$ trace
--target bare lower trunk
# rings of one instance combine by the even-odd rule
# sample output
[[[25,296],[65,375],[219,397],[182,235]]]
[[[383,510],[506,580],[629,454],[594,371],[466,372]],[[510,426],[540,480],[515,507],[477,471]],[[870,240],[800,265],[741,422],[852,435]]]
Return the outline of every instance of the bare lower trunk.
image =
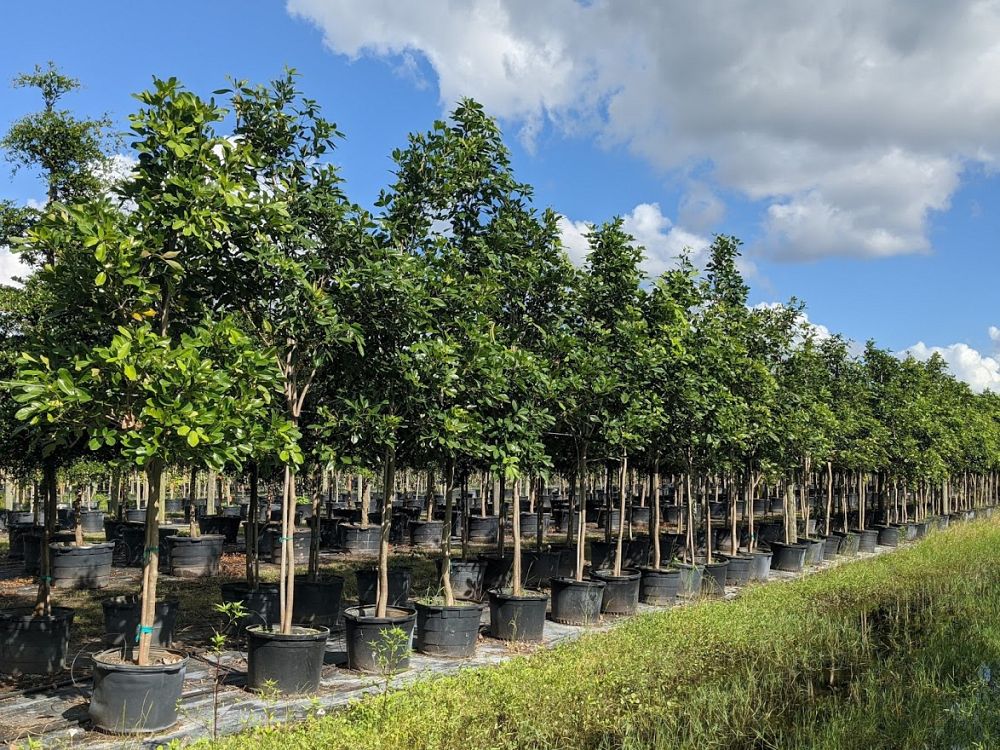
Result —
[[[661,520],[659,486],[660,480],[658,459],[654,458],[650,475],[650,498],[651,508],[650,531],[653,548],[653,569],[659,569],[662,562],[662,554],[660,542],[660,526]]]
[[[51,616],[51,594],[52,570],[50,545],[55,529],[56,510],[57,500],[56,467],[54,460],[48,458],[43,465],[42,487],[44,495],[44,525],[41,549],[39,585],[34,612],[35,616]]]
[[[441,585],[446,606],[454,606],[455,600],[450,578],[451,560],[451,532],[453,508],[454,463],[449,461],[445,470],[445,499],[444,522],[441,541],[442,556],[441,573]]]
[[[296,488],[295,475],[292,471],[290,466],[286,465],[284,471],[284,482],[281,542],[282,548],[280,573],[281,621],[280,633],[290,635],[292,626],[292,615],[294,604],[295,565],[294,544],[294,518],[296,502]]]
[[[145,519],[145,546],[143,554],[142,584],[137,662],[138,666],[148,666],[150,661],[150,650],[155,614],[159,551],[159,521],[161,480],[163,472],[163,460],[154,457],[147,462],[146,472],[149,491]]]
[[[259,579],[258,547],[259,529],[258,517],[259,509],[259,471],[256,462],[251,462],[249,469],[249,502],[248,515],[245,533],[246,543],[246,573],[247,581],[251,588],[256,590]],[[192,497],[194,492],[192,481]]]
[[[388,580],[389,540],[393,502],[395,494],[395,448],[391,447],[386,450],[384,473],[382,521],[380,538],[378,574],[378,587],[376,609],[376,617],[386,617],[389,595]]]
[[[623,542],[625,528],[626,500],[627,458],[627,453],[622,456],[619,474],[619,518],[616,543],[613,575],[620,576],[622,572]]]
[[[585,562],[585,537],[587,482],[587,448],[585,444],[578,449],[577,468],[578,493],[576,511],[577,515],[576,522],[577,533],[576,546],[576,560],[575,579],[582,582]],[[568,525],[573,526],[572,514]]]

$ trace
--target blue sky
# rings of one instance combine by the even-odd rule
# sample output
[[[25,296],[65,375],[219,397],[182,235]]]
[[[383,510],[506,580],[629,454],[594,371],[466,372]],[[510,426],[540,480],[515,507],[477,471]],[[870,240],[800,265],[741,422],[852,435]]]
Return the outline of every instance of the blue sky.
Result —
[[[811,321],[860,341],[873,336],[883,346],[924,356],[938,346],[957,374],[979,387],[1000,385],[991,326],[1000,324],[993,302],[1000,262],[994,153],[1000,152],[1000,103],[995,84],[1000,68],[1000,14],[979,3],[951,3],[945,16],[936,3],[873,0],[862,8],[832,0],[816,10],[790,0],[766,3],[576,2],[572,0],[402,3],[385,0],[291,0],[283,2],[40,2],[4,7],[5,45],[0,57],[0,82],[49,59],[85,84],[66,104],[82,114],[108,113],[124,131],[134,103],[129,94],[148,86],[153,76],[175,76],[196,92],[208,94],[231,75],[260,82],[291,66],[301,71],[303,87],[347,135],[336,156],[354,199],[369,204],[390,178],[390,153],[411,130],[425,129],[461,94],[476,97],[501,119],[519,176],[535,186],[537,201],[564,214],[566,243],[578,255],[582,223],[619,215],[650,250],[650,271],[662,268],[683,244],[701,247],[718,231],[744,239],[754,303],[803,298]],[[0,127],[38,106],[32,92],[5,89],[0,97]],[[27,201],[44,193],[30,175],[0,173],[0,196]]]

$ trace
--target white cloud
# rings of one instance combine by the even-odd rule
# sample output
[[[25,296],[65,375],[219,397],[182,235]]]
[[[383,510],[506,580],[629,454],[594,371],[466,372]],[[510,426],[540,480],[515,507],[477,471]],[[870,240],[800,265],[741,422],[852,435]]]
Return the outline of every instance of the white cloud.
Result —
[[[991,325],[988,329],[988,334],[995,347],[1000,347],[1000,328]]]
[[[28,275],[30,269],[25,264],[21,262],[19,257],[11,253],[7,247],[0,247],[0,285],[19,285],[14,281],[15,277],[23,277]]]
[[[764,4],[750,0],[705,0],[701,2],[533,0],[429,1],[403,4],[389,0],[287,0],[288,11],[321,27],[327,47],[351,57],[378,56],[405,67],[421,57],[435,73],[443,106],[466,94],[479,98],[492,112],[520,123],[522,137],[529,140],[548,122],[567,132],[594,134],[605,143],[622,143],[658,167],[680,175],[696,172],[713,198],[721,187],[762,203],[763,251],[785,258],[812,258],[831,255],[874,257],[929,251],[928,222],[934,212],[947,209],[967,163],[993,165],[1000,150],[1000,87],[994,85],[1000,70],[1000,5],[994,0],[958,0],[948,3],[907,0],[832,0],[822,3],[779,0]],[[699,221],[697,195],[682,210],[682,224],[705,232],[720,213],[721,203],[708,202]]]
[[[928,346],[922,341],[896,354],[901,357],[910,356],[921,361],[926,361],[935,353],[940,355],[947,364],[950,371],[958,380],[966,382],[974,392],[980,392],[987,390],[1000,391],[1000,361],[990,356],[985,356],[975,349],[964,343],[957,343],[946,346]]]
[[[634,237],[637,244],[645,248],[644,270],[651,278],[656,277],[673,266],[678,256],[685,250],[690,250],[693,262],[697,265],[703,265],[711,239],[707,238],[674,225],[668,217],[663,214],[658,203],[641,203],[623,217],[623,229]],[[585,260],[588,250],[586,234],[590,231],[591,223],[587,221],[575,221],[561,215],[559,222],[562,243],[573,262],[579,265]]]

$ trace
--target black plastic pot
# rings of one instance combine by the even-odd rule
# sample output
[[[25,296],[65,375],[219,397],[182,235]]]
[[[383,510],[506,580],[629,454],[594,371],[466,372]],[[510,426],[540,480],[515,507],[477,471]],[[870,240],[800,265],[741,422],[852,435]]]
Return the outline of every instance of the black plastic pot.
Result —
[[[464,604],[449,606],[442,604],[425,604],[419,602],[415,604],[417,616],[414,643],[416,650],[433,656],[453,658],[471,657],[474,653],[479,632],[481,617],[485,604]]]
[[[143,508],[130,508],[125,510],[125,520],[129,522],[138,523],[145,523],[146,510]]]
[[[860,536],[853,532],[834,532],[835,535],[841,538],[841,542],[839,547],[838,554],[845,556],[853,557],[857,555],[859,550]]]
[[[225,537],[221,535],[204,535],[199,537],[170,536],[166,540],[169,551],[169,569],[171,575],[181,577],[201,577],[218,575]]]
[[[754,561],[752,557],[743,555],[721,555],[719,556],[729,562],[726,571],[726,585],[746,585],[751,579]]]
[[[651,518],[651,509],[648,507],[635,506],[630,509],[630,520],[633,527],[641,527],[648,528]]]
[[[920,521],[915,524],[916,530],[916,534],[915,538],[918,539],[922,538],[926,535],[928,526],[926,521]]]
[[[670,606],[676,603],[680,581],[680,571],[675,568],[655,568],[646,566],[639,569],[641,574],[639,600],[646,604],[662,606]]]
[[[520,515],[520,530],[523,539],[534,539],[537,535],[539,517],[537,513],[532,513],[522,512]]]
[[[280,528],[269,526],[260,533],[258,544],[258,553],[261,560],[270,562],[274,564],[280,564],[282,551],[281,534]],[[295,565],[308,564],[311,544],[311,533],[307,530],[293,532],[292,545]]]
[[[701,594],[704,566],[679,562],[674,565],[679,570],[679,577],[678,596],[689,598],[696,597]]]
[[[341,523],[338,527],[339,543],[342,548],[349,553],[363,555],[377,555],[379,550],[381,526],[371,525],[366,528],[356,524]]]
[[[490,619],[490,633],[494,638],[514,642],[539,642],[543,638],[545,618],[548,598],[544,593],[527,591],[520,596],[515,596],[509,591],[490,590],[489,595]]]
[[[802,544],[789,544],[775,541],[770,543],[771,551],[773,555],[772,564],[773,569],[789,572],[801,572],[803,568],[807,551],[807,547]]]
[[[111,597],[102,601],[102,607],[104,618],[104,630],[102,641],[105,648],[124,647],[126,657],[131,659],[140,620],[141,599],[137,594]],[[178,599],[167,599],[156,603],[153,630],[151,637],[153,644],[160,647],[169,647],[173,640],[180,604]]]
[[[556,577],[551,579],[551,617],[553,621],[564,624],[580,626],[592,625],[600,619],[605,583],[601,580],[591,580],[577,581],[573,578]]]
[[[37,526],[30,523],[11,523],[8,528],[9,540],[9,545],[7,557],[11,560],[24,560],[24,549],[23,540],[26,535],[35,533],[42,534],[45,529],[41,526]]]
[[[894,547],[898,546],[900,534],[900,527],[889,525],[877,527],[877,544],[883,546]]]
[[[388,603],[390,607],[406,608],[409,602],[412,579],[412,574],[410,570],[405,568],[390,568],[388,572],[389,594]],[[376,604],[379,577],[377,568],[364,568],[356,571],[359,604],[364,605],[372,605]]]
[[[558,551],[524,549],[521,554],[522,562],[522,584],[529,588],[547,587],[550,579],[558,574],[560,555]]]
[[[443,521],[438,520],[426,521],[410,521],[410,541],[413,546],[427,548],[436,547],[440,547],[441,543],[443,528]]]
[[[601,613],[621,615],[630,615],[635,613],[638,605],[641,575],[639,571],[623,570],[621,575],[614,575],[611,570],[596,570],[591,573],[591,577],[605,583],[601,607]]]
[[[74,615],[74,609],[53,606],[51,617],[35,617],[31,608],[0,610],[0,673],[16,675],[22,674],[43,675],[53,674],[66,668],[67,655],[69,651],[70,631]]]
[[[499,519],[497,516],[488,516],[470,515],[467,520],[468,522],[468,537],[470,542],[475,543],[496,543],[498,537]]]
[[[83,532],[89,534],[95,534],[103,531],[104,512],[99,510],[80,510],[80,519]]]
[[[222,535],[226,544],[234,545],[238,542],[239,529],[242,522],[239,516],[213,515],[215,516],[203,516],[198,519],[199,528],[202,535]]]
[[[313,693],[318,689],[325,655],[329,629],[321,626],[308,627],[292,626],[291,633],[285,634],[256,625],[246,628],[247,638],[247,688],[251,690],[275,690],[286,695]]]
[[[110,580],[114,547],[113,541],[79,547],[59,544],[50,544],[52,586],[59,588],[83,588],[96,589],[106,587]]]
[[[902,525],[905,541],[913,541],[917,539],[918,532],[917,525],[911,522]],[[970,511],[966,511],[966,514],[970,513]],[[967,514],[966,518],[969,518]]]
[[[331,628],[336,624],[339,618],[344,579],[338,576],[328,576],[314,582],[303,576],[296,576],[295,582],[292,619],[294,623],[310,627],[321,626]]]
[[[479,560],[464,560],[450,559],[450,577],[453,594],[457,599],[469,601],[478,601],[482,599],[482,581],[485,564]],[[437,562],[438,573],[440,579],[441,566],[442,562],[439,558]]]
[[[484,591],[508,589],[513,583],[513,553],[505,553],[502,557],[495,553],[485,553],[478,557],[484,564],[483,579],[482,583]]]
[[[267,629],[280,624],[280,594],[278,584],[264,583],[258,585],[257,589],[252,589],[247,582],[227,582],[220,585],[222,603],[241,602],[247,613],[239,624],[242,630],[254,624]]]
[[[385,617],[376,617],[373,605],[345,608],[344,617],[348,669],[371,673],[395,673],[409,668],[410,651],[417,614],[414,608],[389,606]]]
[[[859,551],[866,553],[875,553],[878,540],[879,533],[877,529],[864,529],[858,531],[859,541]]]
[[[830,535],[824,538],[824,543],[823,552],[824,560],[831,560],[835,559],[839,551],[842,540],[842,537],[837,535],[836,533],[831,533]]]
[[[704,564],[704,568],[702,578],[702,593],[707,596],[720,597],[724,595],[728,568],[729,563],[728,560],[717,560],[714,562]]]
[[[129,661],[119,664],[121,652],[118,648],[93,654],[93,689],[88,713],[93,726],[107,732],[126,734],[158,732],[169,728],[177,721],[178,703],[181,696],[188,658],[181,653],[162,649],[151,649],[150,654],[153,664],[141,667]],[[161,665],[154,662],[165,657],[176,659],[171,663]]]
[[[17,538],[21,552],[20,556],[23,561],[23,569],[26,576],[34,576],[39,575],[41,564],[41,550],[44,537],[44,530],[31,530],[20,534]]]
[[[751,580],[755,581],[764,582],[768,580],[773,558],[773,553],[765,551],[756,550],[750,553],[752,560],[752,565]]]
[[[806,554],[805,564],[812,566],[819,565],[824,559],[825,539],[802,538],[799,543],[805,544],[807,549]]]

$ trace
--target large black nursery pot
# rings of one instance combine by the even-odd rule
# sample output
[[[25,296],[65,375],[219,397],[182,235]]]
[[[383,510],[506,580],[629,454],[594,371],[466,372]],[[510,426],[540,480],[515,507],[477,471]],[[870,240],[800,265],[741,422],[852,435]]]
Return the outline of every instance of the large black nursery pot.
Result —
[[[480,601],[483,596],[483,587],[482,583],[485,564],[480,560],[471,560],[451,559],[450,564],[450,580],[454,597],[466,601]],[[442,561],[439,557],[437,564],[439,578],[442,568]]]
[[[859,538],[859,551],[866,553],[875,553],[879,534],[878,529],[863,529],[857,531]]]
[[[276,630],[257,625],[247,627],[247,688],[253,690],[275,689],[285,695],[312,693],[318,689],[330,630],[322,626],[309,627],[293,625],[289,634],[283,634]]]
[[[87,510],[85,509],[80,511],[80,519],[82,531],[87,534],[95,534],[100,533],[103,529],[104,518],[105,516],[104,512],[99,510]]]
[[[496,543],[498,537],[499,519],[497,516],[487,516],[471,515],[467,518],[468,526],[468,538],[470,542],[479,544]]]
[[[115,542],[96,543],[78,547],[74,545],[50,544],[52,584],[56,588],[80,588],[97,589],[106,587],[110,580]]]
[[[613,570],[596,570],[591,573],[591,577],[605,583],[601,607],[601,613],[621,615],[630,615],[635,613],[638,605],[641,575],[639,571],[633,570],[623,570],[621,575],[614,575]]]
[[[751,576],[751,580],[761,582],[765,582],[768,580],[773,558],[773,553],[761,550],[756,550],[750,553],[752,561]]]
[[[509,590],[490,590],[489,595],[490,619],[490,633],[494,638],[514,642],[539,642],[543,639],[544,627],[548,598],[544,593],[525,590],[521,596],[516,596]]]
[[[639,600],[646,604],[662,606],[670,606],[676,603],[680,582],[680,571],[675,568],[656,568],[647,566],[639,568],[641,574],[639,596]]]
[[[202,577],[218,575],[225,537],[219,533],[197,537],[181,536],[170,536],[165,540],[169,549],[169,570],[171,575],[181,577]]]
[[[522,584],[529,588],[539,588],[548,585],[550,579],[559,574],[560,558],[560,551],[525,549],[521,552],[522,560]]]
[[[820,564],[824,560],[825,542],[823,538],[802,538],[801,542],[807,546],[805,565],[815,566]]]
[[[381,530],[380,526],[372,525],[365,527],[355,524],[341,523],[338,528],[339,543],[342,549],[352,554],[367,555],[374,555],[378,554]]]
[[[417,615],[416,624],[415,647],[418,651],[434,656],[454,658],[463,658],[472,656],[475,651],[484,604],[476,603],[465,603],[448,606],[442,603],[425,603],[417,602],[415,606]]]
[[[838,536],[841,540],[838,552],[839,555],[853,557],[859,553],[860,537],[857,533],[851,532],[834,532],[834,535]]]
[[[801,572],[803,568],[807,551],[806,545],[802,544],[788,544],[781,542],[774,541],[769,544],[773,555],[772,562],[772,569],[790,572]]]
[[[238,540],[239,529],[242,522],[238,515],[234,517],[225,515],[216,515],[212,516],[203,516],[198,519],[199,529],[202,535],[223,535],[226,544],[235,545]]]
[[[439,547],[441,543],[444,522],[439,520],[421,520],[410,522],[410,541],[413,546],[425,548]]]
[[[510,551],[501,555],[494,553],[483,553],[478,557],[484,564],[482,585],[484,591],[508,589],[513,585],[513,555]]]
[[[337,622],[339,618],[344,579],[338,576],[325,576],[316,581],[310,581],[306,576],[296,576],[293,604],[293,622],[310,627],[323,626],[331,629]]]
[[[221,584],[220,589],[223,603],[241,602],[246,613],[239,624],[240,628],[244,629],[252,625],[259,625],[265,628],[270,628],[280,623],[280,594],[278,584],[270,583],[261,583],[255,590],[246,582],[235,581]]]
[[[900,531],[899,527],[891,525],[884,525],[876,528],[877,536],[877,544],[882,546],[897,547],[900,539]]]
[[[704,570],[704,565],[677,562],[673,565],[679,570],[679,579],[678,596],[689,598],[696,597],[700,595],[702,588],[702,581]]]
[[[53,606],[49,617],[35,617],[32,608],[23,608],[0,610],[0,673],[15,675],[25,674],[36,675],[47,675],[56,673],[65,669],[69,647],[70,631],[74,615],[74,609]]]
[[[601,580],[590,580],[578,581],[570,577],[553,577],[551,581],[551,617],[553,621],[564,624],[582,626],[594,624],[600,619],[601,609],[605,586],[605,582]]]
[[[728,567],[729,564],[728,560],[713,556],[713,563],[704,563],[703,567],[702,584],[702,593],[708,596],[719,597],[724,596]]]
[[[824,560],[834,560],[839,553],[840,546],[843,538],[835,533],[831,533],[830,535],[825,537],[823,551]]]
[[[388,573],[389,595],[388,602],[389,606],[406,608],[409,603],[411,590],[412,574],[408,568],[389,568]],[[356,571],[359,604],[364,605],[376,604],[378,588],[378,567],[373,568],[364,568]]]
[[[124,734],[152,733],[167,729],[177,722],[178,705],[182,692],[188,657],[178,652],[157,648],[150,648],[150,666],[139,666],[124,658],[119,648],[93,654],[93,689],[88,713],[92,724],[103,731]]]
[[[261,560],[277,564],[281,561],[281,529],[270,525],[261,532],[258,542],[258,552]],[[292,546],[295,565],[304,565],[308,563],[311,545],[311,532],[307,530],[293,531]]]
[[[134,523],[144,523],[146,514],[145,508],[130,508],[125,510],[125,520]]]
[[[102,601],[102,607],[104,618],[104,630],[102,641],[105,648],[124,648],[126,658],[131,659],[139,626],[141,609],[141,598],[136,594],[111,597]],[[169,647],[173,641],[180,604],[178,599],[171,598],[156,602],[153,629],[151,636],[153,644],[160,647]]]
[[[417,614],[415,608],[388,606],[385,617],[377,617],[375,606],[358,606],[345,609],[344,616],[348,668],[361,672],[390,674],[408,669],[411,646]]]
[[[753,558],[747,555],[719,555],[720,559],[725,559],[728,563],[726,570],[726,585],[745,585],[751,580],[754,562]]]

